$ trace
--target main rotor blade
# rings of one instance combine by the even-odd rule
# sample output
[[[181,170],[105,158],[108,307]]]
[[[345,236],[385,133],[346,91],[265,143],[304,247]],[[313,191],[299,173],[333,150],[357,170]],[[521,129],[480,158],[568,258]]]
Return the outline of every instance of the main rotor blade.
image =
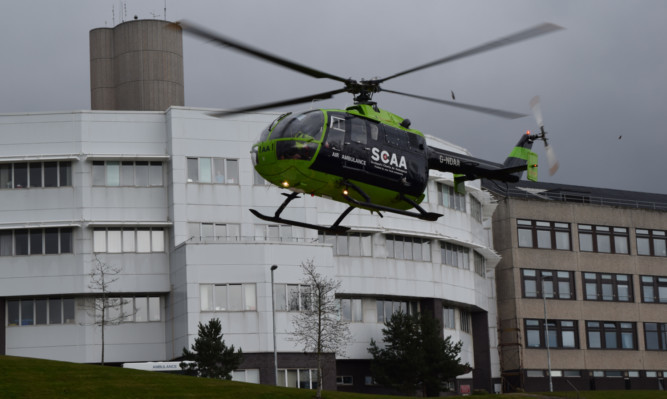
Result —
[[[526,114],[521,114],[513,112],[490,108],[456,102],[434,98],[400,92],[386,89],[382,89],[381,91],[395,94],[419,99],[438,103],[461,108],[473,111],[492,115],[507,119],[515,119],[527,116]]]
[[[210,40],[224,46],[228,46],[244,53],[287,68],[316,78],[326,78],[331,79],[345,83],[348,79],[317,70],[268,53],[264,51],[239,42],[233,39],[221,35],[189,22],[184,21],[180,21],[173,24],[179,26],[184,30],[199,37]]]
[[[209,113],[209,115],[216,117],[223,117],[235,114],[247,112],[258,111],[277,107],[295,105],[313,101],[314,100],[319,100],[330,99],[335,95],[346,91],[346,88],[330,91],[311,95],[269,103],[255,105],[231,110],[220,111]]]
[[[380,83],[410,73],[466,57],[515,43],[545,34],[559,30],[565,29],[557,25],[549,23],[544,23],[533,27],[513,34],[481,45],[432,62],[406,70],[382,79],[377,80]]]

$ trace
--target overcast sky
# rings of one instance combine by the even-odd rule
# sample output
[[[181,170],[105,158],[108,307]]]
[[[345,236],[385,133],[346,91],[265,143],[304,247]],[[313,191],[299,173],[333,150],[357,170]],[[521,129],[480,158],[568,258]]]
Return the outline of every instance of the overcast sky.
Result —
[[[384,77],[542,23],[551,22],[566,28],[561,31],[390,80],[384,88],[449,100],[453,90],[457,101],[530,114],[529,100],[540,94],[545,125],[562,166],[556,176],[548,177],[542,143],[534,146],[541,159],[540,181],[661,193],[667,194],[665,151],[667,147],[667,1],[573,0],[470,1],[392,0],[283,1],[273,0],[166,0],[166,17],[170,20],[187,19],[251,45],[338,76],[361,78]],[[0,113],[90,110],[89,30],[134,19],[165,19],[165,0],[61,0],[57,1],[3,0],[0,15]],[[187,36],[184,40],[186,106],[213,108],[229,108],[290,98],[340,88],[338,82],[314,79]],[[533,117],[509,120],[383,93],[374,96],[381,107],[412,120],[414,128],[467,148],[474,156],[501,162],[524,131],[537,128]],[[351,95],[341,94],[317,107],[341,108],[352,104]],[[288,108],[297,111],[309,105]]]

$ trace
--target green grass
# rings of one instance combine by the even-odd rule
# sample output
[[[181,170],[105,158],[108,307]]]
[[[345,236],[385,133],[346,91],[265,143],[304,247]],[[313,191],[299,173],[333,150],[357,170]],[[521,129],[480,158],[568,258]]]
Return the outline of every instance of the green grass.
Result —
[[[206,379],[144,371],[34,359],[0,356],[0,398],[6,399],[15,398],[84,398],[107,399],[121,398],[125,399],[140,398],[197,398],[288,399],[311,399],[315,392],[311,390],[284,388],[263,385]],[[622,391],[608,392],[597,391],[595,392],[582,392],[581,398],[590,399],[640,399],[667,398],[667,391]],[[377,399],[400,398],[395,396],[367,395],[325,391],[322,396],[327,399],[350,399],[354,398]],[[514,399],[531,397],[531,394],[507,394],[505,395],[475,395],[474,398],[490,398]],[[561,397],[576,398],[572,393],[563,393]]]

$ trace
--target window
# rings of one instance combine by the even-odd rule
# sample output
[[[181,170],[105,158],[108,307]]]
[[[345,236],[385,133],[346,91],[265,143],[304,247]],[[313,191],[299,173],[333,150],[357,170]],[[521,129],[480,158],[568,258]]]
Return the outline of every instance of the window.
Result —
[[[445,264],[467,270],[470,268],[469,263],[469,248],[445,242],[441,242],[441,262]]]
[[[323,243],[332,244],[334,255],[339,256],[360,256],[367,257],[372,256],[372,235],[369,233],[350,233],[337,235],[320,231],[318,235],[318,242]]]
[[[570,228],[570,224],[558,222],[517,219],[518,243],[519,247],[531,248],[548,249],[571,250]]]
[[[9,230],[4,230],[0,231],[0,256],[56,254],[72,253],[72,227],[64,228],[29,229]]]
[[[11,299],[7,300],[7,326],[16,326],[45,325],[75,324],[75,302],[73,298],[40,298],[36,299],[28,298],[22,298],[20,299]]]
[[[455,329],[456,327],[455,314],[455,308],[451,307],[445,307],[447,306],[443,307],[443,328],[451,329]]]
[[[387,257],[390,258],[410,260],[421,261],[431,261],[431,241],[428,239],[408,236],[390,235],[386,235],[385,246],[386,244]]]
[[[466,195],[459,193],[455,191],[454,187],[439,183],[438,182],[439,201],[442,205],[448,208],[463,212],[466,212]]]
[[[93,168],[92,172],[93,186],[114,186],[137,187],[163,186],[163,162],[159,161],[108,161],[93,161]]]
[[[621,274],[595,273],[583,272],[584,296],[586,300],[597,301],[608,301],[633,302],[632,275]]]
[[[358,298],[340,298],[339,301],[340,316],[342,320],[350,322],[363,322],[362,299]]]
[[[579,243],[580,251],[585,252],[613,253],[618,254],[629,254],[629,246],[628,229],[624,227],[596,226],[592,225],[586,225],[578,224],[579,236]]]
[[[106,310],[106,320],[114,320],[121,321],[125,323],[136,323],[160,321],[162,319],[161,314],[161,302],[160,297],[143,296],[129,297],[112,297],[108,298]],[[96,306],[96,320],[101,320],[101,304]],[[101,298],[95,298],[96,301],[101,301]]]
[[[277,382],[277,386],[306,389],[317,389],[318,380],[317,369],[278,369]]]
[[[598,321],[586,321],[586,327],[588,342],[588,349],[617,349],[632,350],[636,349],[636,325],[632,322],[620,322]]]
[[[667,232],[663,230],[636,229],[637,251],[638,255],[655,256],[667,256]]]
[[[667,303],[667,277],[651,276],[641,276],[642,301],[646,303]]]
[[[472,326],[471,313],[467,311],[461,310],[459,310],[459,315],[460,327],[461,331],[468,333],[472,333]]]
[[[71,161],[49,161],[45,162],[30,162],[8,163],[0,164],[0,189],[14,189],[71,186]]]
[[[204,284],[200,286],[200,295],[201,311],[256,311],[256,284]]]
[[[486,259],[482,255],[475,251],[473,251],[473,259],[474,263],[475,271],[479,276],[485,277],[486,273]]]
[[[311,299],[309,286],[297,284],[274,284],[275,308],[278,311],[286,311],[295,312],[304,310],[310,308],[312,304]]]
[[[97,253],[126,253],[133,252],[140,253],[165,252],[165,232],[163,228],[151,227],[153,228],[137,228],[104,227],[93,229],[93,251]]]
[[[239,370],[234,370],[232,373],[232,381],[260,384],[260,373],[259,369],[241,369]]]
[[[240,241],[240,224],[203,223],[189,223],[188,225],[190,238],[201,242],[208,241]]]
[[[471,215],[477,222],[482,223],[482,205],[480,201],[475,197],[471,195],[470,198],[471,211]]]
[[[400,311],[405,314],[413,315],[418,314],[419,308],[418,302],[414,301],[410,301],[389,299],[376,299],[377,313],[377,323],[385,323],[390,320],[393,314]]]
[[[645,340],[646,350],[660,350],[664,351],[667,350],[667,323],[644,323]]]
[[[187,169],[188,182],[223,184],[239,184],[239,168],[237,159],[213,158],[187,158]]]
[[[560,299],[575,299],[574,280],[574,273],[570,271],[555,271],[549,270],[521,269],[522,276],[523,294],[523,298],[543,298],[541,297]]]
[[[579,347],[577,332],[577,321],[573,320],[547,320],[546,325],[544,319],[524,319],[527,348],[547,348],[547,341],[550,348],[575,349]]]
[[[336,381],[337,385],[353,385],[353,376],[349,375],[338,375],[340,376],[336,376]]]

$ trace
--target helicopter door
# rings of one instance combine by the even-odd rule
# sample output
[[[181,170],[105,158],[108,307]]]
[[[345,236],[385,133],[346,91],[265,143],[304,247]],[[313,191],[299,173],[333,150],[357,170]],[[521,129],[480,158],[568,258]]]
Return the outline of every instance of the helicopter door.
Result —
[[[368,160],[369,147],[368,146],[368,123],[364,119],[354,116],[350,116],[346,121],[349,127],[346,133],[345,150],[341,156],[342,158],[344,167],[360,171],[365,171]]]

